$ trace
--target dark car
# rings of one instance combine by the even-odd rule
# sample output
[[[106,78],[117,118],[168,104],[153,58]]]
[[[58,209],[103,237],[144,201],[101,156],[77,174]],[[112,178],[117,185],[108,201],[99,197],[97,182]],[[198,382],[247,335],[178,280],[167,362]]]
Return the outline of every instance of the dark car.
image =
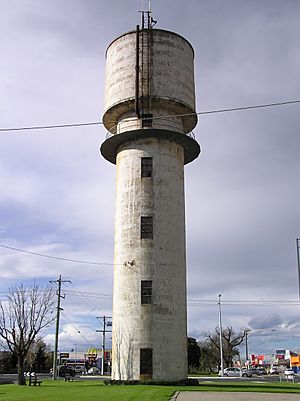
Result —
[[[74,369],[72,367],[68,366],[61,366],[59,369],[59,376],[62,377],[66,377],[64,376],[69,375],[73,377],[74,377],[76,373]]]
[[[267,374],[267,370],[263,367],[255,367],[257,368],[252,368],[252,373],[258,375],[265,375]]]

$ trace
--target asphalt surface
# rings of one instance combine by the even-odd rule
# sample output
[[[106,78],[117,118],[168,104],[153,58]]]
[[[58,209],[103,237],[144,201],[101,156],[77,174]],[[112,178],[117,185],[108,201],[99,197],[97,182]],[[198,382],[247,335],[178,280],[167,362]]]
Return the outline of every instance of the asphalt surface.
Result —
[[[175,394],[170,401],[295,401],[299,401],[300,397],[299,394],[286,394],[270,393],[230,392],[212,392],[182,391]]]

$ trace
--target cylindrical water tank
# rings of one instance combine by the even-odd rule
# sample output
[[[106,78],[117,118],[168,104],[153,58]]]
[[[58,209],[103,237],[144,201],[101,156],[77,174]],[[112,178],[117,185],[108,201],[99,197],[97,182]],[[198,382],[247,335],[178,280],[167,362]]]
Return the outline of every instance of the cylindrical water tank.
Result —
[[[106,60],[105,109],[103,120],[105,127],[114,134],[120,133],[133,129],[143,128],[141,121],[136,114],[136,101],[140,103],[141,115],[150,115],[154,118],[151,128],[164,129],[184,133],[192,131],[198,121],[195,112],[194,58],[194,50],[188,41],[178,34],[169,31],[158,29],[147,29],[139,31],[131,31],[114,40],[107,49]],[[114,129],[119,123],[123,124],[121,130]]]

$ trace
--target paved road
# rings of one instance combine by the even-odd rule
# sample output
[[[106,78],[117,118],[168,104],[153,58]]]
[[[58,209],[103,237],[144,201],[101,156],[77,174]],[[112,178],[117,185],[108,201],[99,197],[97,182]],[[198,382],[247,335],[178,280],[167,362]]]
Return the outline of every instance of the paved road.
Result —
[[[202,392],[192,391],[194,392],[186,391],[181,391],[174,396],[170,401],[299,401],[299,394],[289,394],[259,393],[231,392]]]
[[[200,383],[205,382],[213,381],[214,382],[218,381],[219,382],[229,382],[227,381],[233,382],[231,381],[238,382],[247,382],[245,381],[254,382],[279,382],[280,380],[279,375],[254,375],[250,378],[236,377],[221,377],[211,376],[203,377],[205,376],[196,377],[199,381]],[[284,380],[286,380],[285,377]]]

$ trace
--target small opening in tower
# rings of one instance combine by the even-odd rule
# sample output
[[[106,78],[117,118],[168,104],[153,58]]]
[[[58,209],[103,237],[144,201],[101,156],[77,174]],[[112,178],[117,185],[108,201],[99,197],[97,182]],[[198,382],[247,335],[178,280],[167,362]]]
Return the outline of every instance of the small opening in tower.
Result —
[[[152,177],[153,163],[152,157],[142,157],[141,160],[141,176],[142,178],[147,177]]]
[[[153,373],[153,350],[150,348],[141,348],[140,351],[140,374],[143,375],[152,375]]]
[[[153,119],[153,114],[151,113],[143,113],[142,116],[142,127],[144,128],[148,128],[146,127],[150,128],[152,127]]]
[[[151,216],[141,216],[141,238],[144,239],[152,239],[153,237],[153,217]]]
[[[141,304],[151,304],[152,302],[152,281],[150,280],[142,280],[141,283]]]

